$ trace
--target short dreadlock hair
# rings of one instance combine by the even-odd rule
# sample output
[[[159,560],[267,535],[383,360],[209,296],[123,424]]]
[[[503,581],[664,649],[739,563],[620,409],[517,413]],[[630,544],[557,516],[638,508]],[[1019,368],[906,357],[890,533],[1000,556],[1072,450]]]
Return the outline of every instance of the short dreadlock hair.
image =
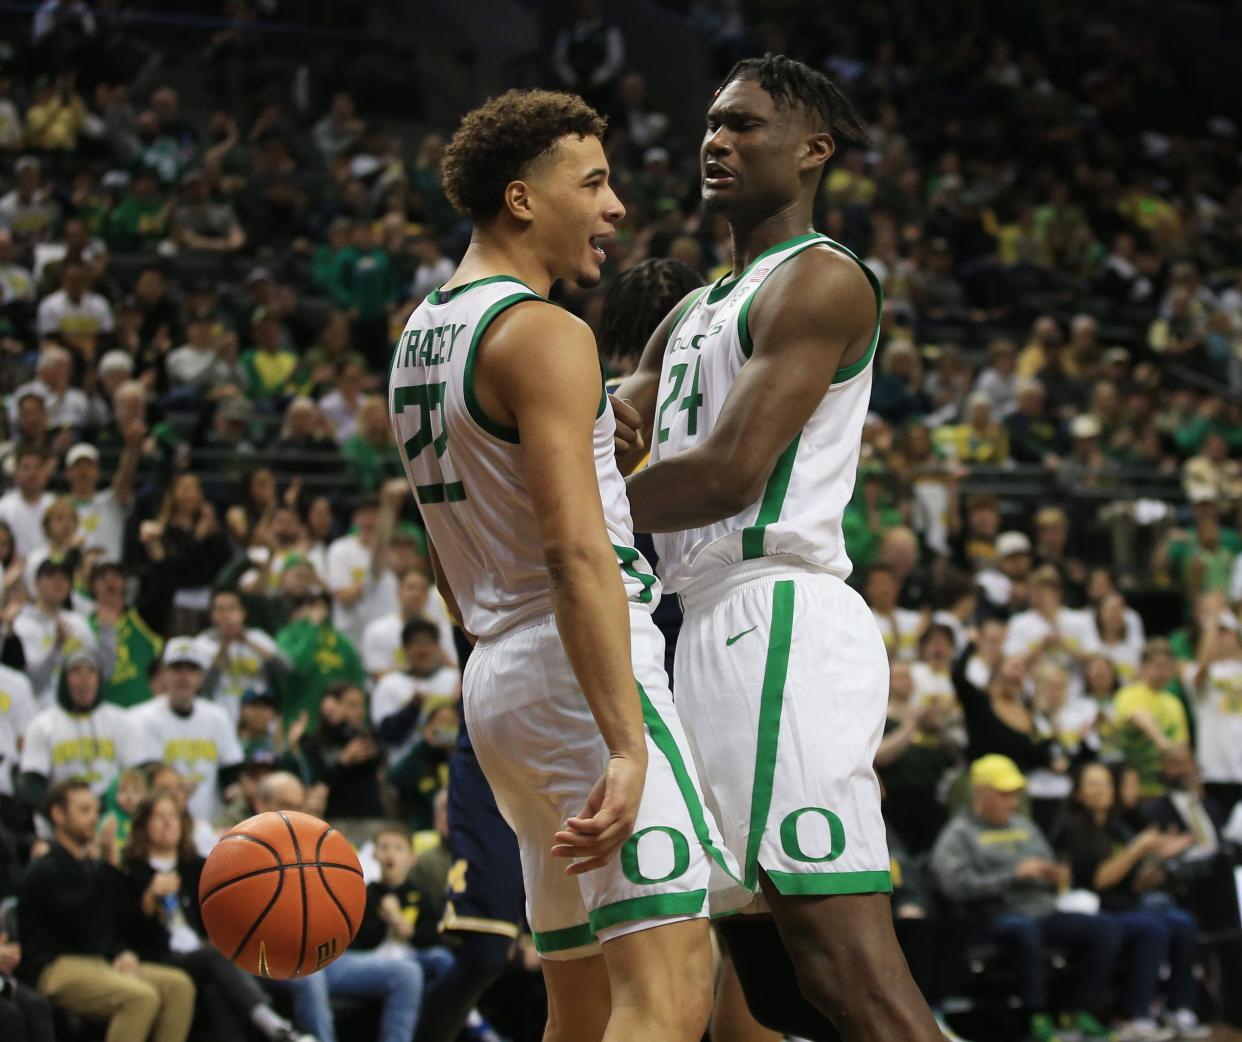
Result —
[[[735,79],[753,79],[773,100],[777,107],[799,106],[828,133],[865,145],[868,140],[865,124],[846,96],[829,77],[797,60],[785,56],[768,53],[761,58],[747,58],[736,63],[721,83],[720,91]]]
[[[466,114],[445,151],[442,168],[442,186],[450,202],[461,212],[477,220],[492,217],[501,209],[506,185],[525,176],[533,162],[553,148],[558,140],[567,135],[603,137],[606,124],[601,116],[576,95],[542,90],[510,90]]]
[[[653,258],[644,261],[623,273],[611,283],[606,294],[598,341],[600,351],[607,358],[641,354],[654,330],[675,305],[692,290],[702,285],[703,281],[697,271],[684,262],[666,258]]]

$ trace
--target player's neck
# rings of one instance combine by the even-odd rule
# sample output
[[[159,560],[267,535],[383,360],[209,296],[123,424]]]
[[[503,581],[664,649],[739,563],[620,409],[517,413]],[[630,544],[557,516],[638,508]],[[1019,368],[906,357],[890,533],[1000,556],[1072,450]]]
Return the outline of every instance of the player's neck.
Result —
[[[813,231],[810,205],[801,200],[755,221],[730,221],[730,231],[732,243],[733,274],[738,275],[763,252],[796,237]]]
[[[518,279],[536,293],[546,297],[550,291],[553,278],[545,265],[529,250],[498,236],[481,237],[476,232],[456,270],[443,287],[450,290],[492,276],[507,275]]]

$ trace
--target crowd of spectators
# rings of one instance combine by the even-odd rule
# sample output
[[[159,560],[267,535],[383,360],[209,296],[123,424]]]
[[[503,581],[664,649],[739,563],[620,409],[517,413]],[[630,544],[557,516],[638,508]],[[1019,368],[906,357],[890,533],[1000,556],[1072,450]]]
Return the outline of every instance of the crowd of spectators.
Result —
[[[326,92],[318,110],[284,83],[249,92],[256,15],[241,1],[203,54],[213,92],[182,99],[132,23],[119,40],[82,0],[47,0],[0,86],[0,900],[0,950],[0,1034],[50,1039],[48,1001],[85,1019],[110,1017],[117,1037],[185,1038],[198,992],[199,1023],[216,1033],[332,1039],[342,999],[376,999],[379,1039],[410,1042],[424,988],[452,962],[451,943],[435,931],[453,863],[445,844],[444,784],[460,721],[459,654],[389,430],[382,369],[410,309],[450,274],[470,232],[442,195],[437,168],[453,122],[419,127],[371,118],[347,91]],[[877,757],[894,855],[897,927],[921,986],[938,1010],[972,987],[934,955],[949,935],[1008,962],[1034,1038],[1055,1039],[1062,1013],[1087,1038],[1113,1016],[1127,1039],[1198,1038],[1197,1016],[1221,1012],[1198,984],[1198,936],[1237,912],[1214,887],[1242,834],[1242,199],[1238,113],[1194,94],[1158,38],[1120,20],[1121,5],[1051,4],[1029,23],[986,5],[871,4],[848,13],[798,2],[767,14],[721,0],[680,6],[717,73],[742,55],[783,50],[832,73],[870,122],[870,143],[837,151],[824,182],[817,224],[865,260],[884,286],[885,314],[856,494],[843,523],[855,576],[883,632],[892,662],[888,725]],[[203,940],[196,874],[220,830],[261,809],[302,808],[330,819],[361,851],[371,884],[367,920],[353,949],[320,975],[267,991],[232,970]],[[727,227],[697,210],[696,127],[681,128],[647,89],[638,44],[587,2],[550,42],[547,81],[580,91],[608,114],[613,181],[628,208],[605,277],[653,256],[676,257],[712,279],[731,267]],[[556,298],[599,329],[604,367],[623,375],[642,346],[609,339],[602,292],[565,287]],[[1044,974],[1048,952],[1068,953],[1078,987],[1062,996]]]

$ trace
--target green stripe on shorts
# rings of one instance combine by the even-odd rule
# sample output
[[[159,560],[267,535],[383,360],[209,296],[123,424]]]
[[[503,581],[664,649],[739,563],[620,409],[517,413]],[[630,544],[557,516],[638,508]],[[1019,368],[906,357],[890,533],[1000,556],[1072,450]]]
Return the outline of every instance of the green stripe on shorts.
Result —
[[[767,873],[773,884],[782,895],[836,895],[892,892],[891,872],[885,870],[827,873],[794,873],[771,871]]]
[[[783,697],[789,664],[794,610],[795,586],[793,580],[781,580],[774,584],[768,648],[762,685],[751,802],[751,809],[744,874],[744,886],[754,891],[758,876],[758,855],[772,800]]]
[[[546,932],[531,931],[537,952],[544,954],[573,949],[594,944],[596,939],[590,924],[584,924]]]
[[[657,710],[649,699],[642,685],[636,680],[642,707],[643,718],[653,742],[668,762],[687,808],[696,837],[709,857],[719,865],[731,879],[740,882],[733,874],[719,849],[713,844],[700,797],[673,736]]]
[[[696,891],[658,894],[627,899],[602,906],[589,913],[590,930],[598,932],[616,925],[672,916],[696,916],[702,910],[708,891],[702,889]]]

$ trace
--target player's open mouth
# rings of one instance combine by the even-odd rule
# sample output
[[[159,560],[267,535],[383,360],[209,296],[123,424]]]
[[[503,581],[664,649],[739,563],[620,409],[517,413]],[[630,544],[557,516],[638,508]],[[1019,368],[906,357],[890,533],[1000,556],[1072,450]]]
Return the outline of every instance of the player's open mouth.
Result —
[[[704,166],[702,186],[708,188],[719,188],[733,183],[735,179],[734,174],[726,167],[714,161],[708,161]]]
[[[606,259],[606,253],[601,244],[603,240],[611,236],[601,234],[590,237],[589,244],[597,259],[602,262]]]

